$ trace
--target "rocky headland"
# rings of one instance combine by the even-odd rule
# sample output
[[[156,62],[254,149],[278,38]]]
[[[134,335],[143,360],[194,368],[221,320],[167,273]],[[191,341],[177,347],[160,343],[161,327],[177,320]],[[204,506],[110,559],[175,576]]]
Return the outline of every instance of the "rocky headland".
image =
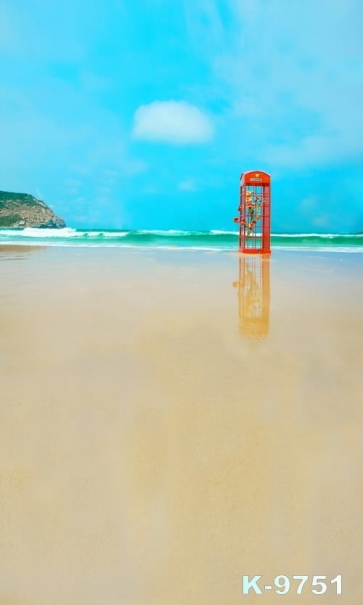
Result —
[[[7,192],[0,191],[0,229],[33,227],[34,228],[54,228],[58,229],[66,227],[65,221],[59,217],[42,201],[35,198],[31,194]]]

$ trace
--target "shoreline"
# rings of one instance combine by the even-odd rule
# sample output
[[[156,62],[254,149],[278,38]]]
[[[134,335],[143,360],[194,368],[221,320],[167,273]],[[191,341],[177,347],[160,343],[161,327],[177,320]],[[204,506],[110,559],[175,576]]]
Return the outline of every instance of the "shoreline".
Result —
[[[41,242],[0,242],[0,250],[16,248],[34,248],[43,249],[47,248],[68,249],[114,249],[137,250],[147,251],[148,250],[175,251],[193,251],[223,253],[234,253],[238,255],[242,254],[239,250],[232,247],[225,248],[214,246],[205,247],[201,246],[184,246],[139,245],[124,244],[120,245],[114,244],[92,244]],[[271,246],[271,253],[291,252],[331,254],[337,253],[346,254],[356,254],[361,255],[363,252],[363,248],[353,246],[349,247],[338,246],[334,247],[319,247],[287,246]]]

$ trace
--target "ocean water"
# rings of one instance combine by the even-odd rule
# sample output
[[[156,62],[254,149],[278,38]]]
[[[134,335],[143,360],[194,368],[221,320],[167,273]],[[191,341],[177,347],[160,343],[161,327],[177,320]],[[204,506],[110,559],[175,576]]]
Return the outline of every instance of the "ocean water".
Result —
[[[42,229],[27,228],[18,230],[12,229],[6,229],[0,230],[0,245],[17,245],[21,244],[32,245],[79,247],[138,247],[176,249],[180,248],[191,249],[230,251],[236,250],[238,246],[238,232],[218,230],[203,231],[155,230],[87,230],[67,228],[63,229]],[[280,249],[335,252],[363,252],[363,234],[341,234],[291,233],[272,234],[272,249]]]

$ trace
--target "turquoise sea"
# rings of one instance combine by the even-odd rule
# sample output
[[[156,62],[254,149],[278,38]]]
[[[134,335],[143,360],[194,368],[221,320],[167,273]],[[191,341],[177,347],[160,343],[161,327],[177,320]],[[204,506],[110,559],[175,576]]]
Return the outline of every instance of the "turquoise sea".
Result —
[[[217,230],[205,231],[151,230],[87,230],[67,228],[58,230],[52,229],[42,229],[27,228],[19,230],[7,229],[0,230],[0,244],[13,245],[18,244],[76,247],[138,247],[176,249],[193,249],[229,251],[237,250],[238,245],[238,232]],[[352,234],[283,233],[272,235],[272,249],[306,250],[308,251],[317,250],[329,252],[363,252],[363,234]]]

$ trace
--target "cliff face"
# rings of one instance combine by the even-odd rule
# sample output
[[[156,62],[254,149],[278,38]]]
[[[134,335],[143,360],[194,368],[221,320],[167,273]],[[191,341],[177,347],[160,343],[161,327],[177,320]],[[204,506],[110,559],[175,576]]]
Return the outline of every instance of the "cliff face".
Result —
[[[19,193],[15,193],[0,191],[0,228],[23,228],[27,227],[40,228],[62,228],[66,227],[64,220],[56,215],[43,201],[39,200],[28,194]]]

